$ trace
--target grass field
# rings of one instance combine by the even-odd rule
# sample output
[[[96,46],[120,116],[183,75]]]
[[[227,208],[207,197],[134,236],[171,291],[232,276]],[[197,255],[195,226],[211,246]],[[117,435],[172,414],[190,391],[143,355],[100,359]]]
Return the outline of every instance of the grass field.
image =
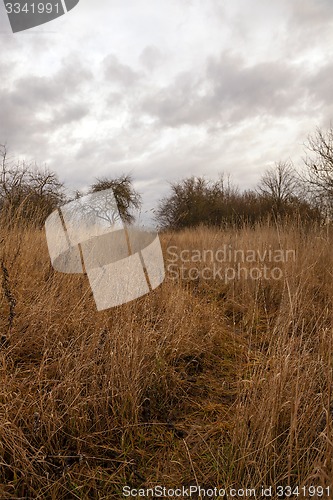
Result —
[[[293,250],[296,258],[276,263],[282,274],[279,279],[246,279],[245,273],[238,279],[173,278],[168,273],[164,284],[148,295],[117,308],[97,313],[86,276],[59,274],[51,268],[44,232],[30,229],[0,230],[1,339],[0,360],[0,499],[32,498],[51,499],[122,498],[125,484],[134,488],[161,485],[172,488],[186,486],[229,488],[259,488],[263,485],[273,487],[272,498],[277,498],[276,486],[333,486],[332,368],[333,268],[332,236],[327,228],[301,226],[292,223],[286,226],[269,225],[223,231],[201,228],[161,236],[167,267],[170,246],[179,250],[218,250],[224,244],[243,250]],[[198,269],[210,263],[195,262]],[[249,269],[256,263],[245,262]]]

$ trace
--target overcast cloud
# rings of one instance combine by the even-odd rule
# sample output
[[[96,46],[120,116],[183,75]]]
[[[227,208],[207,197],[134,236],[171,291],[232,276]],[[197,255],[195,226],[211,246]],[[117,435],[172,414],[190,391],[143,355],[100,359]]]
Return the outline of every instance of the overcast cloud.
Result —
[[[226,172],[243,188],[253,187],[266,167],[276,161],[291,158],[297,166],[301,161],[303,143],[316,126],[327,128],[333,118],[332,90],[333,54],[333,2],[329,0],[284,0],[278,1],[254,0],[170,0],[166,3],[147,0],[100,0],[95,4],[89,0],[82,0],[71,12],[44,26],[14,35],[10,33],[8,20],[0,2],[0,143],[6,142],[11,152],[21,158],[32,159],[55,170],[71,189],[87,187],[98,176],[111,176],[131,172],[138,188],[144,194],[145,210],[149,211],[168,190],[167,182],[193,174],[216,178],[219,173]]]

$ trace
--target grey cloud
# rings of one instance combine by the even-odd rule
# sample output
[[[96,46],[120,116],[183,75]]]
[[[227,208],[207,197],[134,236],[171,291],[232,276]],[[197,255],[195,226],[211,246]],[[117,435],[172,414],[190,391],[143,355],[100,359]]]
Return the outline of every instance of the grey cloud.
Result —
[[[130,86],[136,83],[139,78],[140,80],[140,74],[131,69],[128,65],[122,64],[114,54],[110,54],[105,58],[103,62],[104,70],[104,75],[106,79],[111,82],[120,84],[125,87]]]
[[[323,26],[327,25],[333,17],[333,4],[331,0],[295,0],[292,2],[288,2],[292,13],[291,18],[292,23],[301,27],[307,26],[311,29],[323,28]]]
[[[223,54],[219,59],[211,58],[207,63],[206,68],[202,68],[198,75],[190,73],[179,75],[173,84],[144,99],[142,105],[142,111],[155,117],[162,125],[174,127],[186,124],[191,125],[200,125],[208,121],[221,119],[234,122],[260,115],[281,115],[297,109],[298,102],[306,96],[306,90],[302,86],[299,68],[282,61],[263,63],[248,67],[242,59],[228,54]]]
[[[322,118],[333,112],[331,101],[331,76],[333,67],[329,61],[333,0],[282,0],[276,3],[263,0],[224,2],[220,0],[192,1],[191,11],[179,0],[171,2],[182,7],[181,20],[172,16],[177,10],[163,10],[153,2],[130,3],[124,10],[124,2],[101,0],[105,9],[92,12],[87,2],[66,18],[66,23],[72,21],[70,37],[65,34],[13,37],[1,37],[0,78],[0,142],[6,141],[13,152],[45,161],[74,187],[89,184],[94,176],[115,175],[133,170],[133,176],[147,192],[149,202],[156,201],[167,186],[166,181],[196,173],[213,176],[220,170],[233,171],[245,186],[266,162],[278,160],[281,152],[290,154]],[[103,22],[102,30],[91,25],[91,16]],[[316,58],[309,60],[308,55],[317,52],[321,67],[315,68]],[[62,60],[62,54],[76,51],[73,55]],[[158,14],[154,26],[149,14]],[[187,69],[176,76],[182,67]],[[329,62],[323,66],[325,56]]]
[[[75,122],[79,121],[85,117],[90,114],[90,106],[87,104],[79,103],[75,104],[73,103],[63,107],[63,108],[55,112],[52,121],[52,126],[59,127],[65,125],[71,124]]]
[[[319,68],[317,72],[310,77],[309,82],[309,93],[311,94],[313,105],[313,114],[317,120],[316,126],[329,127],[332,122],[333,117],[332,86],[333,63],[330,63],[320,68]]]
[[[55,74],[48,76],[27,76],[19,79],[16,83],[16,90],[17,98],[21,105],[29,105],[29,102],[42,106],[47,104],[47,106],[62,102],[67,101],[73,98],[84,84],[92,79],[92,73],[82,65],[81,61],[76,58],[72,57],[63,61],[63,65]]]
[[[35,75],[22,77],[10,84],[10,78],[4,80],[4,87],[0,90],[1,114],[5,118],[0,120],[0,135],[1,141],[7,141],[10,147],[14,147],[18,153],[35,156],[36,152],[47,151],[49,147],[49,143],[57,129],[67,123],[83,118],[88,112],[87,105],[76,101],[80,100],[80,94],[85,85],[91,78],[91,72],[79,61],[73,56],[64,60],[59,70],[47,77]]]
[[[332,85],[333,67],[333,63],[329,63],[318,70],[318,72],[311,77],[309,81],[311,92],[317,101],[322,101],[326,105],[332,104]]]
[[[199,95],[200,84],[200,80],[190,73],[183,73],[177,77],[173,84],[160,90],[153,91],[152,96],[148,95],[142,99],[141,111],[157,119],[162,125],[171,126],[178,126],[184,124],[189,124],[196,125],[208,119],[210,114],[209,110],[205,104],[205,99]]]
[[[17,96],[15,92],[8,92],[4,90],[0,93],[1,109],[1,115],[7,118],[0,121],[0,136],[2,141],[15,142],[15,145],[21,141],[25,142],[27,140],[27,136],[37,133],[38,131],[42,132],[43,128],[42,120],[39,119],[32,113],[31,106],[28,107],[20,104],[25,100],[21,96]]]
[[[289,15],[286,25],[284,38],[286,57],[290,58],[305,55],[307,51],[312,52],[317,51],[324,54],[324,51],[328,51],[333,41],[332,32],[333,10],[333,2],[330,0],[294,0],[291,2],[283,0],[288,3]]]
[[[236,109],[241,109],[240,115],[244,117],[261,113],[271,115],[284,113],[297,104],[302,95],[302,88],[300,88],[300,78],[299,69],[292,65],[281,61],[262,63],[248,67],[238,59],[223,55],[220,60],[211,60],[207,69],[207,78],[213,82],[213,94],[210,101],[215,107],[220,103],[227,106],[231,104]]]
[[[146,47],[145,48],[142,52],[139,59],[141,63],[144,67],[150,71],[152,71],[162,62],[164,58],[162,52],[155,46],[151,45]]]
[[[81,161],[83,159],[94,168],[94,175],[102,175],[100,172],[110,167],[113,163],[123,161],[126,157],[128,152],[126,146],[120,143],[117,137],[110,137],[109,141],[106,143],[100,140],[91,139],[80,144],[79,148],[76,154],[76,159]]]
[[[106,104],[108,105],[108,108],[112,108],[117,106],[121,106],[124,101],[126,96],[121,92],[110,92],[107,98]]]
[[[9,80],[11,73],[12,65],[13,64],[7,61],[1,60],[0,61],[0,88],[6,88],[8,84],[7,79],[8,78]]]

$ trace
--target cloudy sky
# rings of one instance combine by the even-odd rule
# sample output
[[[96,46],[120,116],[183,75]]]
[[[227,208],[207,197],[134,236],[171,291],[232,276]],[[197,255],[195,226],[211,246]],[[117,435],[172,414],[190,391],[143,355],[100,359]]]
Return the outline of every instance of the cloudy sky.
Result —
[[[277,161],[289,159],[300,165],[305,139],[317,126],[328,128],[333,117],[333,0],[169,0],[165,3],[161,0],[82,0],[69,14],[40,27],[13,35],[1,1],[0,9],[0,143],[7,143],[11,153],[54,169],[70,189],[85,188],[98,177],[132,173],[137,189],[143,194],[145,210],[150,210],[168,190],[168,182],[193,174],[215,179],[220,172],[230,173],[234,182],[244,188],[253,187],[266,167]]]

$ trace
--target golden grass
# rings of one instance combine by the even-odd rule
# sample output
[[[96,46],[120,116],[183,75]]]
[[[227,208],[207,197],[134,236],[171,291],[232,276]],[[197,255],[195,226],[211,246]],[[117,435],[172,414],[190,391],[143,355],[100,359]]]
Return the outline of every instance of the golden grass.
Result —
[[[284,228],[265,226],[225,231],[202,228],[161,236],[166,261],[170,245],[183,249],[219,249],[224,242],[240,249],[294,249],[297,260],[279,264],[283,272],[283,279],[275,280],[173,280],[168,277],[160,287],[150,294],[124,306],[97,313],[86,276],[55,273],[50,265],[44,231],[28,229],[1,230],[0,238],[1,327],[0,370],[0,499],[22,498],[61,499],[74,498],[122,498],[122,486],[147,487],[160,484],[171,487],[198,483],[202,486],[257,488],[262,485],[332,485],[332,306],[333,292],[331,235],[320,228],[303,229],[295,224]]]

